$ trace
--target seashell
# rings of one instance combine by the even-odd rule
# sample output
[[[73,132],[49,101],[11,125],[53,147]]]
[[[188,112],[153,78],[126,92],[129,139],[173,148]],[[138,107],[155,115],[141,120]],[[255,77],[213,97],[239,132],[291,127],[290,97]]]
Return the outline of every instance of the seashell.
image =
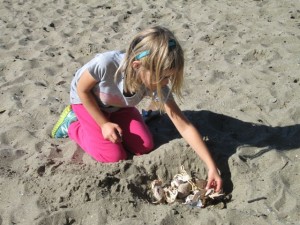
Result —
[[[178,188],[178,186],[184,183],[182,180],[175,178],[171,181],[171,187],[176,188]]]
[[[221,192],[223,191],[215,192],[213,188],[209,189],[208,189],[205,194],[205,197],[209,197],[209,198],[213,199],[217,198],[221,196],[224,196],[224,193]]]
[[[207,181],[202,179],[195,178],[193,181],[196,187],[201,190],[201,189],[205,189],[207,184]]]
[[[176,189],[174,189],[170,187],[168,188],[164,188],[165,195],[166,199],[167,202],[171,204],[171,203],[175,202],[176,199],[178,194],[178,190]]]
[[[208,189],[205,194],[205,196],[208,196],[214,193],[214,189],[212,188],[210,189]]]
[[[217,192],[213,193],[207,196],[212,199],[213,199],[217,198],[221,196],[223,197],[224,195],[225,194],[220,192]]]
[[[200,179],[194,177],[192,178],[185,170],[183,166],[180,167],[180,173],[174,176],[170,186],[163,187],[162,182],[159,178],[151,182],[151,187],[153,195],[156,201],[152,203],[174,203],[178,199],[185,199],[185,202],[182,204],[187,204],[193,207],[203,208],[212,204],[215,205],[220,203],[220,208],[226,207],[225,202],[229,202],[231,198],[226,196],[223,191],[215,192],[214,187],[206,190],[207,182],[206,180]]]
[[[187,196],[184,203],[182,204],[191,204],[189,203],[193,202],[194,194],[191,194]]]
[[[177,189],[178,191],[178,198],[182,199],[188,196],[192,190],[192,185],[189,183],[183,183],[179,185]]]
[[[154,188],[156,186],[162,186],[162,181],[157,179],[151,182],[151,188]]]
[[[176,174],[173,179],[174,181],[178,181],[187,182],[192,178],[187,174]]]
[[[200,197],[201,193],[199,191],[195,191],[194,194],[191,194],[186,197],[185,203],[182,204],[184,204],[195,205],[199,203],[199,201],[201,201]],[[202,207],[202,202],[201,205]]]
[[[151,182],[151,187],[153,196],[156,200],[156,201],[152,203],[156,204],[161,203],[165,201],[165,193],[162,187],[162,181],[158,180],[155,180]]]
[[[181,181],[182,182],[189,182],[187,181],[191,180],[190,174],[189,176],[182,165],[181,167],[181,172],[180,174],[176,174],[173,178],[174,183]]]

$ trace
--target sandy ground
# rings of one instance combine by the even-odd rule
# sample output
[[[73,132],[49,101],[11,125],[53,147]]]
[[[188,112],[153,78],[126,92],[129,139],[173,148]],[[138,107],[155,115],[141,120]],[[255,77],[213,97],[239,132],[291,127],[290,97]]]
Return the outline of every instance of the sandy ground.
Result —
[[[300,0],[281,1],[261,0],[231,0],[117,1],[84,1],[60,0],[50,1],[2,0],[0,7],[0,97],[0,118],[1,122],[0,139],[0,224],[36,224],[40,225],[75,224],[93,225],[102,224],[299,224],[300,216],[300,163],[300,89]],[[184,101],[179,104],[185,114],[195,125],[204,137],[221,172],[224,180],[224,192],[232,194],[232,200],[225,209],[208,208],[204,209],[193,208],[177,203],[170,205],[154,205],[149,194],[149,182],[159,176],[167,182],[178,172],[180,165],[202,177],[207,176],[204,164],[180,136],[165,115],[149,124],[156,141],[156,148],[152,153],[113,164],[102,164],[96,162],[68,139],[54,140],[49,135],[60,113],[69,102],[69,85],[75,70],[99,52],[126,48],[129,41],[138,30],[155,25],[163,25],[174,31],[184,48],[186,59]],[[265,198],[251,203],[247,201],[261,197]]]

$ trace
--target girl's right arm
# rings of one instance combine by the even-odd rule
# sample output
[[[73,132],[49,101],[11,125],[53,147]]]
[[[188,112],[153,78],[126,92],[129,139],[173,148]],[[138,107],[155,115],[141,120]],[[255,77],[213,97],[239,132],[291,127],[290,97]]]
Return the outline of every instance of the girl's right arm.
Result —
[[[109,121],[100,109],[96,101],[95,97],[92,93],[91,91],[94,86],[98,83],[98,81],[94,79],[87,69],[85,70],[78,81],[77,90],[79,97],[83,105],[91,116],[92,116],[101,129],[104,138],[114,143],[122,141],[121,140],[120,135],[122,135],[122,131],[118,124],[112,123]]]

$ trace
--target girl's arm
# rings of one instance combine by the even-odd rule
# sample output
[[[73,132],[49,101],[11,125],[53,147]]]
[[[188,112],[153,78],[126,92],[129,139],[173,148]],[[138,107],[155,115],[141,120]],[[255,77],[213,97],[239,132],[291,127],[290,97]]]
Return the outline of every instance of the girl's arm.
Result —
[[[95,97],[92,93],[91,91],[94,86],[98,83],[98,81],[94,79],[87,69],[85,70],[78,81],[77,90],[79,97],[83,105],[90,115],[91,115],[102,130],[103,137],[107,140],[109,140],[114,143],[121,141],[119,136],[120,135],[122,135],[122,131],[120,127],[116,124],[110,122],[103,113],[100,109],[96,101]],[[119,134],[119,135],[116,132],[116,130]]]
[[[183,114],[178,106],[174,100],[168,100],[165,104],[165,110],[171,120],[179,132],[182,136],[195,151],[198,155],[205,163],[208,169],[208,183],[206,188],[214,187],[217,192],[221,190],[222,184],[222,180],[219,174],[216,166],[200,134],[197,130]]]

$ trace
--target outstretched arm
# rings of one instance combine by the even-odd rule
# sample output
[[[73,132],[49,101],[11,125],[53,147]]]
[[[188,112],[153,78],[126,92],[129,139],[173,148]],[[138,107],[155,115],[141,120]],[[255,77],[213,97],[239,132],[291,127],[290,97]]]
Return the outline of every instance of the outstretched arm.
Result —
[[[194,150],[198,155],[205,163],[208,169],[208,183],[206,188],[214,187],[217,192],[221,190],[222,184],[222,180],[219,174],[216,166],[200,134],[197,130],[191,123],[184,115],[174,100],[168,100],[165,104],[165,110],[171,120],[179,132],[182,136]]]

